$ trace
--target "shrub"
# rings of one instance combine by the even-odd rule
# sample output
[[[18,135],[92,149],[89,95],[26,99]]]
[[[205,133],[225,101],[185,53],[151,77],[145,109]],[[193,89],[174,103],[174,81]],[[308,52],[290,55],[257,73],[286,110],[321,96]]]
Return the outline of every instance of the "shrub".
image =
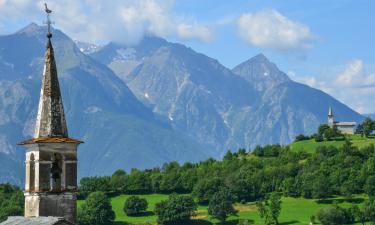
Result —
[[[331,141],[335,136],[334,132],[332,128],[329,128],[324,131],[324,137],[328,140],[326,141]]]
[[[323,135],[320,134],[316,134],[314,138],[316,142],[320,142],[324,141]]]
[[[309,136],[306,136],[302,134],[299,135],[295,137],[295,142],[307,140],[311,139],[310,138]]]
[[[129,216],[136,215],[147,209],[148,205],[148,203],[146,199],[135,196],[130,196],[125,202],[123,210]]]
[[[348,210],[338,206],[328,206],[330,207],[323,208],[318,211],[317,216],[322,225],[335,225],[350,224],[354,223],[354,215],[351,214],[351,210]]]
[[[369,199],[365,201],[364,206],[364,214],[366,218],[370,221],[375,224],[375,199],[372,197],[369,198]]]
[[[366,182],[364,188],[366,193],[370,196],[375,196],[375,176],[369,176],[368,178],[367,176]]]

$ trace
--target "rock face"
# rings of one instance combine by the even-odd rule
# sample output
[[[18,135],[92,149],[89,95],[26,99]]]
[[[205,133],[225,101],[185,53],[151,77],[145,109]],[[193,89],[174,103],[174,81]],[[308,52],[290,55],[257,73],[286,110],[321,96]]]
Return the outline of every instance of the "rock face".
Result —
[[[93,44],[79,41],[78,40],[74,40],[74,42],[81,52],[85,54],[91,54],[96,52],[99,51],[102,46],[100,45]]]
[[[262,54],[256,56],[230,70],[224,67],[217,61],[182,45],[171,43],[159,38],[147,37],[139,45],[130,47],[118,45],[112,43],[91,55],[95,59],[109,66],[129,87],[136,96],[156,113],[169,118],[174,128],[186,133],[201,143],[207,144],[216,149],[218,156],[228,149],[236,149],[240,147],[251,148],[259,144],[281,143],[286,144],[292,141],[297,134],[312,134],[321,123],[325,123],[327,118],[327,111],[329,106],[335,107],[338,117],[348,120],[358,121],[362,120],[362,116],[323,92],[292,81],[285,73],[280,70]]]
[[[278,69],[276,65],[268,60],[263,54],[260,54],[242,63],[237,66],[232,70],[235,74],[239,75],[249,82],[249,84],[253,86],[256,90],[261,92],[270,89],[274,88],[280,84],[290,81],[289,77],[284,73]]]
[[[125,84],[110,69],[81,53],[72,40],[56,29],[53,40],[62,96],[69,129],[69,135],[86,142],[79,150],[79,176],[110,174],[116,169],[147,168],[159,165],[167,161],[195,161],[208,157],[209,153],[207,149],[183,133],[173,130],[167,120],[155,115],[137,99]],[[33,134],[40,91],[44,59],[44,52],[46,47],[45,28],[32,24],[14,34],[0,37],[0,164],[0,182],[10,182],[20,184],[24,181],[24,150],[15,144],[21,141],[30,138]]]
[[[150,106],[155,113],[168,117],[174,128],[183,132],[187,132],[192,137],[200,142],[214,147],[220,154],[225,143],[231,136],[231,129],[226,120],[227,114],[232,110],[245,107],[252,107],[258,95],[254,88],[242,78],[234,75],[231,71],[223,66],[217,61],[178,44],[172,44],[159,39],[147,38],[142,42],[151,43],[144,45],[149,47],[146,51],[138,52],[139,47],[131,48],[120,48],[114,49],[112,45],[106,47],[92,56],[96,59],[108,64],[127,84],[136,96],[146,104]],[[133,62],[137,62],[133,70],[129,72],[120,69]],[[119,58],[118,52],[133,52],[132,56]],[[109,60],[101,55],[104,51],[113,56],[113,61]]]

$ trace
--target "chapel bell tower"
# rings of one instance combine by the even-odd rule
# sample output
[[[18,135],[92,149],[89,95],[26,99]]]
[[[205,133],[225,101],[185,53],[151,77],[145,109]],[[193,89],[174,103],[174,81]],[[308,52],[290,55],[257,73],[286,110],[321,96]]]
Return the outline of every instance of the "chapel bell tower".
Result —
[[[331,128],[334,124],[334,117],[332,107],[329,107],[328,118],[328,124]]]

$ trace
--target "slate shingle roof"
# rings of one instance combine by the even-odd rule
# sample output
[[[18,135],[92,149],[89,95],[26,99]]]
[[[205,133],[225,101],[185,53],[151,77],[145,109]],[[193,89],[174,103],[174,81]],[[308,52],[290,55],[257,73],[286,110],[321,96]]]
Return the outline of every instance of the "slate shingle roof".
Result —
[[[37,217],[27,218],[19,216],[16,216],[12,217],[8,217],[8,219],[0,224],[1,225],[75,225],[67,221],[62,218],[58,217]]]
[[[47,48],[45,56],[45,62],[43,78],[41,93],[39,102],[39,106],[37,119],[35,133],[34,138],[46,137],[68,137],[68,132],[65,118],[64,111],[58,78],[56,64],[55,60],[53,47],[51,42],[51,38],[49,36],[47,44]]]

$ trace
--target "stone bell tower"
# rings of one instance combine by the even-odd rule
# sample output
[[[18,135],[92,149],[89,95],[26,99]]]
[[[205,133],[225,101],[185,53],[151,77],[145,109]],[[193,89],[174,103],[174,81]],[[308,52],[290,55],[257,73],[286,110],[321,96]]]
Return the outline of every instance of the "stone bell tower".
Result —
[[[35,128],[35,133],[32,139],[24,141],[20,144],[26,146],[26,174],[25,189],[24,193],[25,197],[25,217],[61,217],[74,224],[76,219],[76,201],[77,179],[77,148],[81,141],[75,139],[69,138],[68,133],[60,90],[53,48],[51,40],[52,36],[50,25],[49,15],[52,11],[46,7],[48,31],[43,78],[38,111]]]

